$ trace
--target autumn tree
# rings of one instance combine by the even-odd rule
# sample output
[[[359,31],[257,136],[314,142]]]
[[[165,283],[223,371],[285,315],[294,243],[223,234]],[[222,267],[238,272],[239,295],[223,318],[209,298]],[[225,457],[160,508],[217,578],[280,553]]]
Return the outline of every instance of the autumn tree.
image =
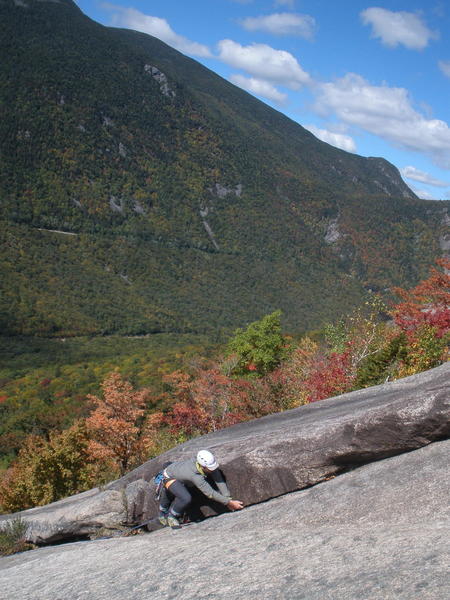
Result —
[[[309,377],[315,368],[316,360],[319,355],[319,344],[307,336],[304,336],[292,351],[287,360],[283,362],[277,373],[278,378],[282,380],[282,393],[288,408],[293,408],[305,404],[309,401],[309,392],[304,384],[305,380]]]
[[[402,377],[435,367],[443,362],[448,354],[448,347],[450,339],[450,259],[439,259],[435,262],[442,270],[435,267],[431,268],[429,278],[421,282],[414,288],[410,290],[396,288],[396,292],[403,300],[393,308],[392,312],[395,322],[407,337],[406,355],[400,368],[398,375]]]
[[[166,411],[165,420],[170,429],[171,434],[175,437],[178,442],[183,441],[195,435],[200,435],[208,432],[208,416],[205,409],[197,402],[192,393],[192,388],[193,376],[180,370],[177,370],[164,376],[163,379],[168,389],[167,396],[171,407]]]
[[[291,395],[297,390],[298,403],[311,402],[348,392],[355,388],[355,382],[362,364],[383,348],[390,333],[382,317],[387,311],[384,303],[375,296],[363,305],[336,323],[328,324],[324,329],[324,340],[321,346],[305,337],[294,351],[283,370],[287,367],[288,380],[290,378]]]
[[[135,391],[130,383],[122,378],[118,372],[113,372],[102,383],[103,398],[91,394],[87,397],[94,403],[95,409],[86,421],[87,426],[92,439],[89,444],[89,451],[94,459],[104,463],[113,465],[121,475],[138,462],[146,459],[152,446],[154,430],[157,426],[158,415],[153,415],[146,419],[144,415],[148,389]]]
[[[247,418],[245,407],[247,398],[246,394],[249,383],[233,379],[223,374],[218,365],[210,365],[209,368],[199,369],[192,375],[177,371],[165,377],[165,382],[171,386],[171,394],[175,401],[166,415],[166,421],[169,425],[173,434],[177,436],[190,437],[207,433],[229,426]]]
[[[26,509],[38,505],[43,505],[85,490],[92,486],[95,476],[95,466],[88,450],[89,443],[85,426],[82,422],[78,422],[70,428],[62,432],[50,433],[48,440],[35,435],[28,436],[16,459],[4,475],[0,484],[0,503],[2,510],[12,512]]]
[[[393,307],[392,314],[396,323],[411,339],[415,338],[415,333],[425,325],[435,328],[437,337],[442,337],[450,331],[450,259],[436,259],[437,266],[442,268],[431,267],[429,278],[421,282],[414,288],[410,290],[405,290],[401,288],[394,288],[395,293],[403,300]]]

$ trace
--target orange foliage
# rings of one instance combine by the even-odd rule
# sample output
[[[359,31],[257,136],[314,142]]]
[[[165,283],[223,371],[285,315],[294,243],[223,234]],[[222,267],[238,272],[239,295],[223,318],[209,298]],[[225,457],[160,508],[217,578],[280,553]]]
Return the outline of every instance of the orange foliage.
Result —
[[[145,460],[153,443],[153,436],[158,419],[158,415],[152,415],[148,419],[144,420],[145,404],[148,393],[146,389],[134,391],[130,383],[124,380],[118,372],[114,372],[106,378],[102,385],[103,399],[92,395],[87,396],[94,402],[96,409],[86,421],[87,426],[92,438],[89,445],[89,451],[94,459],[104,462],[105,464],[112,463],[116,465],[122,475],[132,466],[140,461]]]

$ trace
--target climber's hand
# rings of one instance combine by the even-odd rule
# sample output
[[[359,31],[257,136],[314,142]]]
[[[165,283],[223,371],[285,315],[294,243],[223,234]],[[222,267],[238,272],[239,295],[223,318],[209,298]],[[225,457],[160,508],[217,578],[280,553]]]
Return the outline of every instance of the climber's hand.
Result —
[[[242,502],[237,500],[230,500],[227,505],[227,509],[228,508],[233,511],[242,509],[244,506]]]

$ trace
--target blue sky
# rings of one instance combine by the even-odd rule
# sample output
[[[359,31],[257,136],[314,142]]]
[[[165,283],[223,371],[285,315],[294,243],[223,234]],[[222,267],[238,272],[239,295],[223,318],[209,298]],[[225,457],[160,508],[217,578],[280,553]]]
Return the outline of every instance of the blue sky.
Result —
[[[382,156],[397,166],[406,182],[420,197],[428,199],[450,199],[450,0],[365,1],[359,0],[111,0],[75,0],[85,14],[104,25],[134,29],[154,35],[244,89],[312,131],[319,138],[343,149],[365,156]]]

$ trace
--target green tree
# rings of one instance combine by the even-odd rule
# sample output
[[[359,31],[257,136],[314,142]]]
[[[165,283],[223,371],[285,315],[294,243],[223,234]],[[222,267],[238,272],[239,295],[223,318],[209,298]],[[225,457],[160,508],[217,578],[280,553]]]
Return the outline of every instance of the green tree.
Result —
[[[233,337],[227,345],[226,355],[229,357],[225,364],[225,369],[235,376],[239,376],[255,374],[262,376],[276,369],[286,355],[286,343],[281,330],[281,311],[277,310],[258,321],[253,322],[245,329],[237,329]]]

